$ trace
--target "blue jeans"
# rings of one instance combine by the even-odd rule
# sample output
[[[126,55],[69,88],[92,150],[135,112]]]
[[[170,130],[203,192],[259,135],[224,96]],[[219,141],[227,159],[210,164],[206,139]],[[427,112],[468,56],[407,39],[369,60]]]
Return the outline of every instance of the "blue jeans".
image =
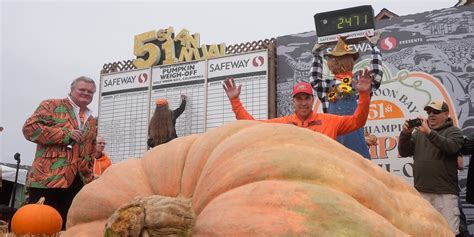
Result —
[[[365,141],[364,132],[364,128],[359,128],[359,129],[350,133],[338,136],[336,140],[348,148],[358,153],[365,158],[370,160],[371,159],[368,147]],[[332,114],[341,115],[352,115],[355,111],[357,107],[357,100],[358,96],[350,96],[342,98],[338,98],[335,102],[329,102],[328,113]]]

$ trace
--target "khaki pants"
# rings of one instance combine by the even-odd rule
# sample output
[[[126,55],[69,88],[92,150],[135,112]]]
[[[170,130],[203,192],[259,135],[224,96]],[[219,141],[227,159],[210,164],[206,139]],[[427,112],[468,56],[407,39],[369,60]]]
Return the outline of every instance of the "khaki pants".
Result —
[[[459,234],[460,213],[458,205],[458,196],[451,194],[442,194],[422,193],[420,192],[423,198],[430,202],[434,208],[438,210],[446,219],[455,235]]]

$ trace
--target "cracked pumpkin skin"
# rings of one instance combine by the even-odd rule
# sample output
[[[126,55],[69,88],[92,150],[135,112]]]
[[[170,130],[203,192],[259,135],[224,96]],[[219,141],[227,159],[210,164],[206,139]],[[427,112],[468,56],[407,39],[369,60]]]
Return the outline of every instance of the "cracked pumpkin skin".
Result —
[[[101,178],[85,186],[75,198],[68,214],[67,230],[63,236],[104,236],[106,222],[119,208],[132,202],[137,197],[164,196],[191,201],[191,215],[195,218],[188,233],[196,236],[387,236],[454,236],[444,218],[409,184],[400,178],[389,173],[324,135],[290,125],[265,123],[254,121],[236,121],[201,134],[178,138],[168,143],[154,148],[146,153],[142,159],[130,159],[109,167]],[[170,215],[178,211],[170,207]]]

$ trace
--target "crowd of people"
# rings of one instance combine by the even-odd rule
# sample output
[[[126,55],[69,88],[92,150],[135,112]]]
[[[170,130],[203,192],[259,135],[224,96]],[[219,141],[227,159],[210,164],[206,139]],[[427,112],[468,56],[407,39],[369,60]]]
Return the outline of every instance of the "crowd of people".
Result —
[[[75,195],[88,183],[99,178],[112,164],[110,159],[104,151],[106,140],[98,134],[97,120],[88,106],[91,102],[96,89],[95,81],[86,77],[80,77],[72,81],[68,97],[60,99],[50,99],[43,101],[23,125],[23,133],[26,139],[37,144],[35,157],[27,179],[27,186],[29,190],[29,203],[35,203],[42,197],[47,198],[45,203],[57,209],[63,219],[63,230],[67,221],[67,212]],[[367,121],[372,90],[378,88],[382,79],[380,53],[375,46],[379,36],[367,37],[373,48],[371,68],[352,73],[354,62],[357,58],[357,52],[352,51],[345,43],[343,37],[339,38],[338,45],[330,54],[323,54],[324,45],[315,45],[313,52],[312,83],[302,81],[295,84],[292,91],[293,114],[267,120],[263,122],[289,124],[308,129],[325,135],[358,152],[364,157],[369,159],[368,146],[377,145],[377,138],[370,134],[363,134],[362,129]],[[465,142],[461,130],[455,126],[449,115],[449,108],[446,102],[436,100],[425,106],[426,116],[417,117],[419,123],[414,125],[408,120],[404,123],[399,138],[398,149],[401,157],[413,156],[414,187],[418,190],[422,197],[429,201],[446,219],[455,234],[460,234],[460,221],[458,171],[458,158],[462,152],[466,154],[474,154],[474,136],[462,149]],[[173,140],[177,137],[175,125],[177,118],[185,111],[187,96],[181,95],[181,104],[176,110],[170,110],[167,99],[157,99],[154,113],[150,121],[147,142],[150,149]],[[223,87],[237,120],[254,120],[252,116],[245,108],[239,98],[242,88],[233,78],[226,78],[223,83]],[[331,62],[329,67],[336,78],[322,79],[322,57],[327,57]],[[322,114],[312,110],[316,96],[324,103]],[[340,136],[355,132],[357,136],[344,140]],[[474,203],[474,189],[468,187],[468,195]],[[356,148],[350,146],[356,141],[362,141],[364,145]],[[331,107],[340,108],[343,101],[343,112]]]

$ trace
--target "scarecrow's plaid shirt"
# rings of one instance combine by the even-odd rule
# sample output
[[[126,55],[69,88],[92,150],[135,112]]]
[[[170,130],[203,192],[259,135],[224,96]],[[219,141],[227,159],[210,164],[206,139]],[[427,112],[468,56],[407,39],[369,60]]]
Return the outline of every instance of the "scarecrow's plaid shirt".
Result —
[[[333,79],[323,79],[322,76],[323,76],[322,72],[324,51],[320,49],[313,51],[314,56],[313,60],[313,64],[311,70],[311,74],[312,80],[311,84],[321,102],[322,108],[324,113],[327,113],[329,104],[328,95],[329,90],[331,89],[335,82]],[[375,75],[372,81],[372,91],[377,90],[380,86],[381,81],[383,76],[382,65],[382,56],[378,48],[375,45],[372,49],[372,59],[371,64],[372,68],[371,72]],[[358,81],[358,73],[354,73],[353,78]]]

